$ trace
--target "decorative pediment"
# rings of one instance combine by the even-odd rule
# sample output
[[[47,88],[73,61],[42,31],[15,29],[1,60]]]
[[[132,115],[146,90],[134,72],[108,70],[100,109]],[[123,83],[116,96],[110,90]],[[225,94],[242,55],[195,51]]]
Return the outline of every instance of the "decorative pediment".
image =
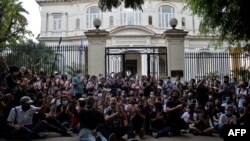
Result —
[[[155,34],[155,32],[145,27],[141,26],[134,26],[130,25],[132,26],[121,26],[110,31],[110,36],[154,36]]]

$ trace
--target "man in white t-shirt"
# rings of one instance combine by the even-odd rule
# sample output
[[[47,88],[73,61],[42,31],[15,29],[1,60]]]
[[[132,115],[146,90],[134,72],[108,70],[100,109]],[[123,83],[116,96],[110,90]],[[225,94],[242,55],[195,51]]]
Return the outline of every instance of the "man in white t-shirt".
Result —
[[[54,131],[62,134],[63,135],[67,135],[69,134],[65,131],[48,124],[46,120],[43,120],[36,123],[33,122],[33,117],[36,112],[37,112],[44,107],[36,107],[30,104],[33,102],[30,97],[26,96],[23,96],[20,100],[21,105],[16,107],[12,108],[7,119],[7,124],[12,130],[13,128],[13,136],[20,137],[29,138],[27,139],[34,138],[40,138],[39,133],[40,132],[47,128],[49,128]]]

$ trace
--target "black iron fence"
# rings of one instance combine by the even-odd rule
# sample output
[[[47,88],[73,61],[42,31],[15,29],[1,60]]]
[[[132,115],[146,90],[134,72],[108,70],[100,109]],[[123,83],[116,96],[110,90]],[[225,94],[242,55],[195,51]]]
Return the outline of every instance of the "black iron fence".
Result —
[[[38,72],[41,68],[48,72],[58,71],[67,74],[72,75],[75,70],[82,70],[83,74],[87,73],[87,46],[72,45],[50,46],[40,45],[17,45],[13,46],[8,46],[0,47],[0,71],[6,70],[6,66],[14,65],[20,67],[24,66],[34,72]],[[222,80],[224,75],[228,75],[231,77],[235,77],[238,79],[243,79],[247,80],[250,76],[250,56],[246,53],[238,53],[222,52],[218,53],[202,52],[185,52],[185,73],[184,75],[186,80],[190,80],[191,78],[200,79],[212,77]],[[147,60],[145,66],[140,68],[142,73],[146,69],[146,74],[152,74],[152,72],[160,72],[159,76],[160,75],[166,75],[167,69],[166,51],[161,51],[161,47],[157,49],[157,55],[155,52],[151,53],[138,53],[145,56],[144,58]],[[121,54],[113,53],[106,51],[106,69],[107,73],[114,71],[115,72],[111,66],[116,65],[120,66],[120,69],[127,68],[137,69],[137,67],[133,67],[133,63],[126,66],[126,56],[122,56],[123,60],[119,61],[109,60],[114,56],[116,57]],[[150,55],[156,55],[158,62],[153,60]],[[125,54],[132,54],[135,52],[127,52]],[[55,63],[55,69],[52,68],[54,61]],[[158,71],[154,69],[154,67],[159,69]],[[140,64],[135,65],[141,66]]]
[[[66,74],[72,75],[75,70],[82,70],[83,73],[87,72],[86,69],[87,69],[85,64],[86,64],[87,51],[87,47],[85,46],[77,45],[79,46],[73,45],[50,46],[40,45],[16,45],[14,46],[5,46],[0,48],[0,52],[1,60],[0,68],[1,70],[5,70],[7,65],[8,66],[12,66],[14,65],[20,67],[24,66],[29,69],[33,72],[36,72],[42,69],[49,73],[55,71],[57,71]],[[55,64],[53,69],[53,66],[54,62]],[[5,60],[7,61],[3,61],[3,59]]]
[[[202,52],[186,52],[185,55],[185,75],[187,80],[189,80],[192,78],[197,79],[212,78],[216,78],[220,80],[222,80],[224,75],[227,75],[231,77],[231,78],[235,77],[239,80],[248,80],[248,79],[250,75],[250,58],[247,53],[238,53],[222,52],[218,53]]]

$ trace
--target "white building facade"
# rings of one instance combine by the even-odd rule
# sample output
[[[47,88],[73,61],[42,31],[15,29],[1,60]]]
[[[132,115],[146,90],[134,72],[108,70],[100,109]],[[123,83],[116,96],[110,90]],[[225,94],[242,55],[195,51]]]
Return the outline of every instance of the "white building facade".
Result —
[[[62,37],[62,44],[69,45],[80,45],[83,38],[84,44],[88,44],[87,38],[84,33],[86,31],[95,29],[93,22],[94,18],[98,18],[103,22],[100,28],[109,32],[109,36],[106,42],[106,47],[121,48],[120,52],[137,52],[137,54],[127,54],[122,60],[122,56],[109,56],[108,68],[109,72],[119,72],[127,68],[122,68],[123,61],[126,61],[131,64],[130,67],[134,68],[136,72],[133,72],[143,75],[147,75],[148,69],[147,65],[151,65],[150,69],[154,69],[155,75],[160,76],[160,70],[166,73],[167,65],[165,68],[161,68],[161,64],[167,64],[167,60],[160,60],[159,56],[153,57],[155,60],[149,59],[152,63],[147,63],[147,56],[144,54],[145,50],[141,49],[133,49],[133,47],[167,47],[168,45],[166,39],[162,38],[162,34],[168,29],[172,28],[169,23],[171,18],[175,18],[178,20],[177,29],[182,29],[188,33],[184,40],[184,52],[224,52],[226,48],[211,48],[214,38],[207,36],[201,36],[198,30],[199,26],[200,18],[192,14],[189,10],[185,8],[185,0],[146,0],[143,6],[143,11],[128,9],[124,8],[124,5],[114,9],[110,12],[102,12],[98,7],[98,0],[36,0],[41,8],[41,32],[37,40],[44,42],[48,45],[57,45],[60,37]],[[214,68],[210,71],[216,71],[218,68]],[[188,74],[190,78],[196,76]],[[198,71],[194,71],[195,73],[199,73]],[[131,47],[128,49],[124,48]]]

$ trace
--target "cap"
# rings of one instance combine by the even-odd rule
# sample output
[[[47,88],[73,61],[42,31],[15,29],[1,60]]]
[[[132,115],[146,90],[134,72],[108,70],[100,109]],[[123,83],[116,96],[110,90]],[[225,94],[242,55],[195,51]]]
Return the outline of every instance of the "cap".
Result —
[[[29,96],[23,96],[20,100],[21,103],[33,103],[33,102]]]

